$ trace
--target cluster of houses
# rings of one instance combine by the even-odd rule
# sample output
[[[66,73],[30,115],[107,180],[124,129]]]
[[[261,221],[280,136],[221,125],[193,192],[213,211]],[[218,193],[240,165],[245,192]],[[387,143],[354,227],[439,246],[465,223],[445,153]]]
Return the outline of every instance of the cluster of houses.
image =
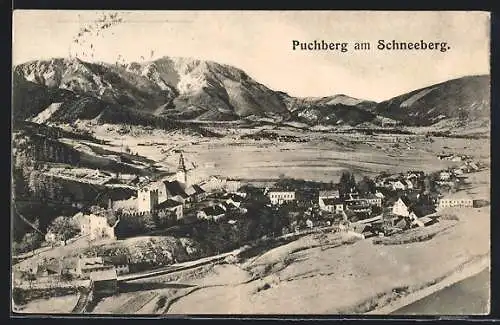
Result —
[[[355,219],[362,223],[368,223],[372,225],[383,224],[389,227],[393,227],[397,225],[401,228],[417,226],[423,227],[436,221],[436,212],[441,209],[451,207],[470,208],[477,207],[480,200],[475,200],[464,194],[451,194],[444,196],[438,193],[427,193],[423,196],[426,174],[422,171],[409,171],[405,174],[389,175],[379,175],[373,181],[374,187],[372,192],[360,194],[354,189],[342,196],[339,189],[319,190],[317,194],[317,202],[319,209],[322,213],[341,215],[344,220],[348,220],[347,211],[362,217]],[[466,160],[462,166],[439,171],[436,178],[431,181],[440,186],[463,181],[467,178],[464,174],[480,170],[479,164]],[[300,189],[288,188],[273,188],[265,191],[272,205],[281,205],[302,200]]]
[[[354,187],[349,193],[341,194],[338,188],[317,191],[313,200],[304,200],[303,188],[277,187],[265,188],[264,193],[273,207],[292,202],[300,202],[309,207],[316,206],[324,214],[335,214],[344,216],[348,213],[357,215],[359,220],[381,215],[383,210],[392,209],[391,217],[398,216],[414,220],[424,217],[423,213],[429,213],[431,209],[416,208],[422,201],[418,196],[422,191],[426,174],[422,171],[408,171],[407,173],[392,175],[380,175],[374,178],[372,192],[359,193]],[[219,221],[231,211],[245,213],[242,203],[248,196],[242,189],[241,180],[213,176],[201,181],[192,175],[193,170],[188,170],[181,152],[175,176],[148,183],[137,190],[136,213],[139,218],[143,213],[171,211],[177,220],[183,220],[187,213],[199,220]],[[73,217],[73,221],[79,226],[81,235],[87,236],[92,240],[102,238],[115,239],[114,229],[119,221],[110,226],[105,217],[92,214],[86,215],[79,213]],[[439,171],[433,181],[439,186],[450,185],[463,181],[467,176],[463,174],[480,170],[478,164],[466,159],[462,166]],[[473,199],[462,196],[432,197],[426,204],[435,209],[450,207],[462,207],[466,208],[475,206]],[[46,237],[47,242],[57,241],[56,235],[48,233]]]
[[[202,180],[197,183],[192,182],[197,179],[192,176],[193,170],[188,170],[181,152],[177,171],[175,177],[162,179],[148,184],[139,189],[137,195],[137,211],[140,213],[156,211],[171,211],[175,212],[177,220],[183,219],[186,210],[191,211],[196,210],[196,215],[198,219],[218,220],[225,215],[227,211],[240,208],[241,203],[246,194],[238,191],[242,184],[240,180],[224,178],[216,176],[212,176],[208,179]],[[211,199],[207,201],[207,196],[212,193],[222,191],[231,194],[216,200]]]
[[[91,280],[93,287],[94,293],[98,294],[107,295],[114,294],[117,290],[118,276],[129,273],[129,262],[127,256],[123,255],[116,255],[118,256],[69,258],[59,259],[53,258],[48,260],[44,260],[38,264],[33,266],[27,271],[35,275],[39,281],[44,282],[44,279],[51,279],[66,276],[70,279],[85,280]]]

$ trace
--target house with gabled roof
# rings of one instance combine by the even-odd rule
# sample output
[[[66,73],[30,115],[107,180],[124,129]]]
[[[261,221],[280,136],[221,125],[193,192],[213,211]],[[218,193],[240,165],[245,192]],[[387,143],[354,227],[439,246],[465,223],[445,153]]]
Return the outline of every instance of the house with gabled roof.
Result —
[[[227,198],[226,202],[239,208],[241,205],[244,199],[242,196],[235,194],[230,194],[228,200]]]
[[[127,256],[123,254],[119,255],[111,256],[107,256],[103,257],[103,261],[105,265],[113,265],[118,275],[129,273],[129,260]]]
[[[392,213],[395,215],[407,217],[410,215],[410,208],[412,204],[412,203],[407,196],[402,196],[398,198],[398,199],[394,204],[392,209]]]
[[[319,202],[319,206],[321,210],[326,211],[332,213],[336,213],[344,211],[344,202],[339,198],[320,198]]]
[[[167,200],[161,203],[157,206],[156,210],[159,211],[165,210],[174,212],[176,216],[176,219],[179,220],[183,218],[183,205],[181,202],[170,199],[167,199]]]
[[[87,276],[92,273],[95,272],[107,270],[115,268],[112,266],[114,265],[105,264],[103,258],[101,257],[84,257],[79,259],[76,270],[76,273],[83,276]]]
[[[225,216],[226,211],[220,206],[218,205],[214,205],[201,209],[197,214],[198,219],[211,220],[216,221],[220,219]]]
[[[194,184],[186,188],[185,192],[191,199],[191,201],[196,202],[198,202],[202,200],[206,197],[206,193],[199,185],[195,184]]]
[[[319,199],[333,199],[340,198],[340,192],[338,189],[335,189],[331,190],[323,190],[319,191]]]
[[[159,189],[159,203],[160,203],[169,199],[183,203],[188,202],[190,197],[185,191],[183,184],[176,180],[174,181],[167,181],[169,180],[161,182]]]
[[[382,198],[376,195],[371,193],[367,193],[362,196],[363,201],[364,200],[373,206],[376,206],[381,207],[382,205]],[[377,193],[381,194],[380,192]],[[382,195],[383,197],[383,194]]]
[[[407,188],[406,182],[404,183],[400,180],[396,180],[398,181],[393,181],[390,183],[392,187],[393,190],[406,190]]]

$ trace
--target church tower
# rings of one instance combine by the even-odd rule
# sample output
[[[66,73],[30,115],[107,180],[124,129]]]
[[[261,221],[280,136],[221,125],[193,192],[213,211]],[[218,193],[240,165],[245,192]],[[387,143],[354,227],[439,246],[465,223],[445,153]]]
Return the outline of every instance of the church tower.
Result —
[[[177,171],[176,175],[177,177],[177,181],[183,185],[185,187],[189,186],[188,185],[187,169],[185,163],[184,158],[182,152],[180,155]]]

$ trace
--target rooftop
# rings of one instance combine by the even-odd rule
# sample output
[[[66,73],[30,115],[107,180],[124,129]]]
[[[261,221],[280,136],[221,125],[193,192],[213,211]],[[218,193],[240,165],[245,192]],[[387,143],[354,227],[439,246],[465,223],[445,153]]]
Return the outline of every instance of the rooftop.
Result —
[[[187,188],[185,192],[189,195],[201,194],[205,193],[205,192],[200,186],[195,184]]]
[[[473,199],[469,194],[462,192],[458,192],[460,193],[455,193],[447,195],[441,198],[443,200],[469,200]]]
[[[220,206],[216,205],[208,207],[207,207],[201,210],[208,216],[212,216],[224,214],[226,212]]]
[[[106,263],[114,265],[127,265],[128,263],[128,257],[125,255],[118,255],[114,256],[108,256],[103,258],[103,261]]]
[[[407,206],[410,206],[412,203],[409,197],[405,196],[402,196],[398,198]]]
[[[274,192],[291,192],[295,193],[295,189],[294,189],[290,187],[291,188],[278,187],[274,187],[268,190],[269,193]]]
[[[339,190],[337,189],[333,190],[323,190],[319,191],[319,196],[321,197],[334,196],[338,196],[339,194]]]
[[[167,199],[167,200],[157,205],[157,209],[170,208],[176,207],[180,205],[182,205],[183,204],[179,202],[171,199]]]
[[[178,195],[182,197],[183,198],[188,198],[189,196],[185,191],[181,183],[177,181],[165,181],[164,183],[166,188],[168,192],[170,192],[172,196],[176,196]]]
[[[81,267],[84,268],[90,268],[96,266],[103,265],[104,263],[103,258],[101,257],[85,257],[87,258],[82,258],[80,259]]]
[[[341,204],[343,203],[341,199],[337,198],[325,198],[327,199],[322,199],[323,203],[326,205],[332,205]]]

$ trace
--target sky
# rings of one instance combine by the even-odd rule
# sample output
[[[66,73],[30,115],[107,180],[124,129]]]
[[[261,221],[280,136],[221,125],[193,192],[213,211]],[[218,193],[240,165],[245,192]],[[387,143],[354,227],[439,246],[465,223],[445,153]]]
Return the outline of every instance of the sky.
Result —
[[[144,11],[130,12],[30,10],[15,10],[13,20],[13,65],[33,60],[79,55],[85,61],[124,62],[149,60],[165,56],[189,57],[232,65],[245,71],[254,79],[272,89],[284,91],[293,96],[304,97],[318,97],[342,94],[364,99],[380,101],[420,88],[465,75],[489,74],[489,12],[442,12],[324,11]],[[447,52],[433,51],[378,51],[376,45],[378,40],[393,41],[446,41],[451,48]],[[292,51],[292,40],[307,42],[324,40],[328,42],[349,42],[348,52],[332,51]],[[73,42],[84,26],[94,26],[99,16],[116,12],[122,20],[99,33],[87,33]],[[371,42],[371,50],[354,51],[351,46],[356,42]]]

